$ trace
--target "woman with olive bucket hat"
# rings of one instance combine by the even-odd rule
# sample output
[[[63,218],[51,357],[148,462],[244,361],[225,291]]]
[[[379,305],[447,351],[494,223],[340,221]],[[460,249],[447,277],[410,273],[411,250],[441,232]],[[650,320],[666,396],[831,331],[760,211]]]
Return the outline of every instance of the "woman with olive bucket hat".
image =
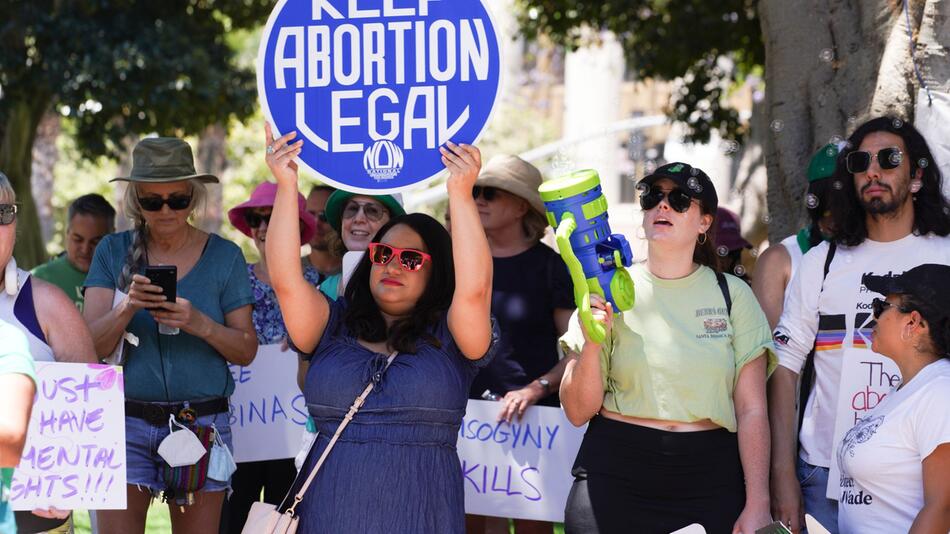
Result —
[[[195,173],[191,146],[176,138],[146,138],[134,147],[131,176],[114,179],[129,182],[122,202],[124,213],[135,221],[135,229],[107,236],[98,246],[86,282],[84,317],[90,327],[98,356],[106,357],[123,343],[126,405],[127,510],[100,511],[99,534],[124,534],[144,531],[147,511],[153,496],[162,493],[169,504],[174,534],[217,532],[225,492],[229,489],[233,462],[230,458],[229,396],[235,387],[228,364],[247,365],[254,359],[258,344],[252,318],[253,297],[243,256],[236,244],[198,229],[189,220],[206,195],[204,183],[217,183],[215,176]],[[144,275],[147,266],[176,266],[176,299],[168,302],[162,288]]]

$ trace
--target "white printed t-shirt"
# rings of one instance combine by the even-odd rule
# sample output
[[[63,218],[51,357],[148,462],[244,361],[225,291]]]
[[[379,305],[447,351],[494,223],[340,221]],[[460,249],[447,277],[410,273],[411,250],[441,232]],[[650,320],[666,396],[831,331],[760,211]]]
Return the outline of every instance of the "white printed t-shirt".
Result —
[[[899,240],[885,243],[868,240],[855,247],[838,246],[827,276],[822,285],[822,279],[829,243],[823,242],[806,253],[787,290],[784,310],[774,334],[776,349],[780,365],[800,374],[814,343],[816,348],[815,363],[816,381],[805,407],[804,418],[799,438],[802,459],[809,464],[829,468],[835,447],[834,435],[842,359],[845,349],[870,350],[873,321],[870,302],[881,295],[869,291],[860,283],[864,274],[885,275],[889,273],[897,275],[924,263],[950,264],[950,237],[920,236],[911,234]]]
[[[902,388],[888,394],[880,404],[847,433],[836,454],[842,471],[840,479],[839,529],[842,534],[877,532],[908,532],[916,516],[924,505],[922,463],[940,444],[950,443],[950,360],[942,359],[927,366]]]

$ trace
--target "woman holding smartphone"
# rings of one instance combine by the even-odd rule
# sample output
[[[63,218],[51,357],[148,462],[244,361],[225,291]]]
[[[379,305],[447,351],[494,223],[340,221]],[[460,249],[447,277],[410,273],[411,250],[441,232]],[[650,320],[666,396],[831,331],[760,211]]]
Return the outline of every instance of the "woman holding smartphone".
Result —
[[[98,356],[108,357],[120,344],[125,344],[124,369],[126,402],[127,510],[100,511],[99,534],[144,532],[147,509],[153,497],[163,491],[170,508],[174,534],[217,532],[225,492],[229,489],[230,474],[207,472],[209,462],[200,460],[183,475],[205,481],[201,487],[184,487],[169,472],[171,459],[158,453],[158,446],[170,433],[171,420],[192,430],[212,428],[220,439],[230,449],[229,396],[235,387],[227,364],[247,365],[255,358],[258,342],[251,315],[254,300],[247,275],[247,267],[239,247],[221,237],[201,231],[189,221],[205,197],[205,183],[218,181],[216,177],[195,172],[191,147],[183,141],[175,138],[154,138],[142,140],[134,149],[131,176],[115,179],[128,182],[122,210],[136,222],[133,230],[110,235],[99,243],[86,282],[84,316],[92,332]],[[163,289],[144,276],[148,266],[174,266],[177,277],[176,300],[168,301]]]
[[[734,276],[720,274],[713,242],[718,196],[707,174],[684,163],[670,163],[640,181],[643,226],[648,244],[647,261],[630,269],[636,288],[636,307],[616,317],[605,301],[592,294],[590,303],[609,331],[603,343],[594,342],[576,319],[562,339],[566,351],[578,355],[568,363],[559,393],[568,419],[577,426],[590,422],[573,468],[575,479],[566,507],[566,533],[622,533],[665,534],[698,522],[711,534],[750,533],[770,523],[768,483],[769,438],[765,393],[766,370],[772,347],[770,327],[749,286]]]

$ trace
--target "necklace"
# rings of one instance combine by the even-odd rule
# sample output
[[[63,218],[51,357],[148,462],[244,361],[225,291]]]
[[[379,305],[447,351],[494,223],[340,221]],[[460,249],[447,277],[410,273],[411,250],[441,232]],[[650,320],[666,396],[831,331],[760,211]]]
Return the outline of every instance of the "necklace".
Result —
[[[175,250],[168,254],[173,257],[182,251],[186,249],[192,240],[193,231],[191,226],[187,226],[187,234],[182,244]],[[151,251],[147,250],[147,255],[158,261],[160,265],[171,265],[175,262],[168,262],[158,255],[154,254],[154,250]]]

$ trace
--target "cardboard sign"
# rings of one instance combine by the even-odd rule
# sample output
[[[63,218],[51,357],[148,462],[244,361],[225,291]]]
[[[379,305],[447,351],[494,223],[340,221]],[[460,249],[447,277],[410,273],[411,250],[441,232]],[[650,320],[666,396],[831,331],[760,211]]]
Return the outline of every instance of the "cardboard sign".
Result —
[[[123,372],[121,367],[88,364],[36,362],[37,390],[25,447],[10,488],[10,501],[14,510],[29,510],[53,507],[64,510],[77,509],[126,509],[126,452]]]
[[[834,437],[834,457],[830,467],[826,494],[828,498],[838,500],[840,496],[840,471],[838,453],[844,435],[881,402],[892,389],[901,383],[900,371],[892,360],[866,349],[845,349],[842,361]]]
[[[458,449],[462,470],[466,512],[481,515],[562,522],[567,497],[573,482],[571,470],[586,427],[574,427],[559,408],[536,406],[529,408],[521,421],[515,420],[511,423],[495,421],[502,406],[499,402],[470,400],[459,432]]]
[[[490,14],[481,0],[278,0],[264,29],[257,60],[259,98],[265,115],[277,133],[296,132],[305,142],[298,163],[314,172],[323,181],[349,191],[371,194],[398,192],[428,180],[444,169],[438,149],[447,141],[473,144],[480,136],[494,108],[500,81],[500,46]]]
[[[236,462],[243,462],[293,458],[301,449],[301,437],[307,421],[306,403],[296,381],[297,355],[294,351],[281,351],[281,345],[261,345],[252,364],[246,367],[229,365],[236,389],[230,398],[230,421],[234,451],[233,455]]]

